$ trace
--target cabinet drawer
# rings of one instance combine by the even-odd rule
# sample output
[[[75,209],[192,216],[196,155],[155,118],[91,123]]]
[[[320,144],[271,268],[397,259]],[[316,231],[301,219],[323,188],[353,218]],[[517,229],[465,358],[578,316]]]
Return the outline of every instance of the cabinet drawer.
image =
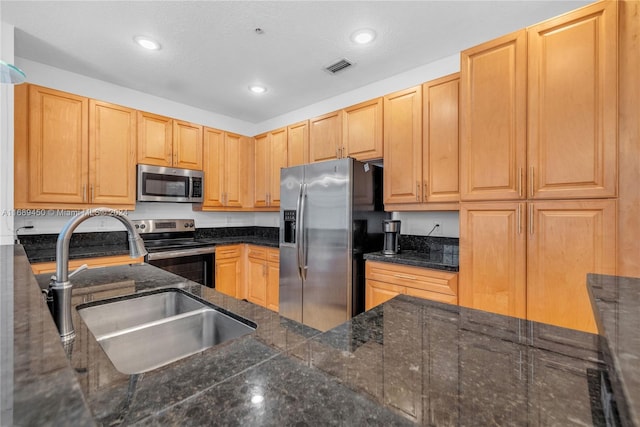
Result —
[[[267,261],[279,263],[279,249],[267,249]]]
[[[229,258],[240,257],[242,252],[242,245],[230,245],[226,246],[217,246],[215,250],[215,255],[216,259],[225,259]]]
[[[366,261],[366,278],[370,279],[401,286],[406,286],[417,290],[433,292],[457,297],[458,287],[457,273],[424,268],[377,262]]]
[[[406,290],[406,295],[412,296],[424,299],[428,299],[434,301],[457,305],[458,304],[458,300],[456,295],[447,294],[436,292],[429,291],[415,288],[407,287]]]
[[[251,258],[263,260],[267,260],[267,249],[263,247],[257,246],[249,245],[247,246],[248,252],[248,257]]]

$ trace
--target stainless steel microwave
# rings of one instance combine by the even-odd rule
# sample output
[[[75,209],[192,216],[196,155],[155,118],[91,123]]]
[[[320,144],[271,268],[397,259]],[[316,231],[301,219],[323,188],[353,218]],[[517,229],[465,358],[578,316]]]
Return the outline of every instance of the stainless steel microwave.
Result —
[[[203,202],[203,172],[194,170],[139,164],[137,168],[137,201],[199,203]]]

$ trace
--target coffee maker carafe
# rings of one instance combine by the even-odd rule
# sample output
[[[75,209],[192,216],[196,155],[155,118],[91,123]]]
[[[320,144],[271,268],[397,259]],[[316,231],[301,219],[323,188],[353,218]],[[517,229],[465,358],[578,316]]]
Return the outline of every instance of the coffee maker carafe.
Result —
[[[400,228],[401,222],[398,220],[383,220],[384,241],[384,245],[383,254],[389,256],[398,254],[400,251],[399,241],[400,233]]]

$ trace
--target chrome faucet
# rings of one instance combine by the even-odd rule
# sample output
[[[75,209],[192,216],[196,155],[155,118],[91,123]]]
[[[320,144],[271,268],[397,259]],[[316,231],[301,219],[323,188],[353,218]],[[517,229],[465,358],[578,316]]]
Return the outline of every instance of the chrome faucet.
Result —
[[[128,233],[129,246],[131,258],[137,258],[147,254],[143,240],[135,230],[131,221],[119,211],[111,208],[100,207],[83,211],[72,218],[63,228],[58,237],[56,247],[56,275],[52,277],[49,287],[46,292],[48,305],[59,331],[62,342],[69,341],[75,337],[75,332],[72,321],[71,308],[72,285],[69,280],[70,276],[84,269],[86,265],[82,266],[72,273],[68,274],[69,246],[72,234],[79,224],[94,216],[111,216],[124,224]]]

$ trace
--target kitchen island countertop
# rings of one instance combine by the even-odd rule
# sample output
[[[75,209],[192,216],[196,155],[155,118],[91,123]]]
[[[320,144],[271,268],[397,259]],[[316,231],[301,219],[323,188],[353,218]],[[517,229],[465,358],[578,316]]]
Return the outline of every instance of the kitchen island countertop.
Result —
[[[255,332],[144,374],[130,375],[119,374],[76,314],[74,321],[78,333],[68,361],[21,246],[0,246],[2,270],[0,274],[3,332],[2,373],[13,371],[13,376],[3,375],[2,401],[12,405],[2,407],[0,425],[10,424],[91,425],[227,424],[236,425],[404,425],[416,423],[427,425],[604,425],[606,415],[599,398],[603,365],[598,356],[598,336],[401,295],[323,334],[265,309],[224,295],[148,265],[110,267],[85,271],[74,278],[74,297],[79,302],[173,285],[257,323]],[[38,277],[42,286],[47,277]]]

